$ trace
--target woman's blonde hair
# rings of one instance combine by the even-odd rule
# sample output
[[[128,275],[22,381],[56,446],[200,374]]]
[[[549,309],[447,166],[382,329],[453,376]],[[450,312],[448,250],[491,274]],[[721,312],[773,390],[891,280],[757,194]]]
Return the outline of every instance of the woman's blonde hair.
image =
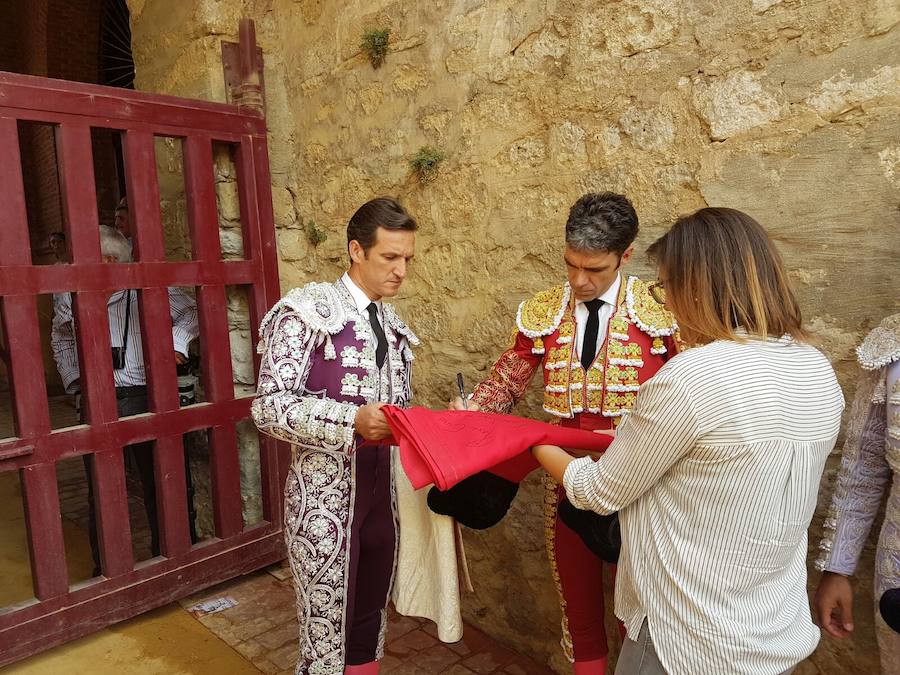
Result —
[[[675,314],[684,339],[691,344],[706,343],[719,339],[740,340],[735,330],[742,327],[750,337],[780,337],[786,334],[803,341],[808,337],[802,327],[801,312],[778,252],[764,228],[750,216],[738,210],[726,208],[704,208],[691,215],[680,218],[669,231],[650,246],[647,253],[657,261],[664,280],[667,307]]]

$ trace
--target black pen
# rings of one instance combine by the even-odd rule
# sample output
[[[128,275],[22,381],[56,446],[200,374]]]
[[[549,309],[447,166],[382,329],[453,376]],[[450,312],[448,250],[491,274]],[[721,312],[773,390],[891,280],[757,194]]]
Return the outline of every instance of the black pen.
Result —
[[[468,410],[467,399],[465,392],[463,374],[458,372],[456,376],[459,393],[465,410]]]

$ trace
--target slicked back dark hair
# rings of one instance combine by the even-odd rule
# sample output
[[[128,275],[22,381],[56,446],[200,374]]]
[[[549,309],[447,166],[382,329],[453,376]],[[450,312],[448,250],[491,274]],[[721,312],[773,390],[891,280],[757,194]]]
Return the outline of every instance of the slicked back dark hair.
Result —
[[[390,230],[399,230],[416,231],[418,226],[415,220],[396,199],[388,197],[379,197],[364,203],[352,216],[347,227],[347,236],[348,248],[351,241],[357,240],[366,254],[375,243],[379,227]]]
[[[580,251],[607,251],[614,252],[621,256],[632,244],[638,233],[638,216],[630,201],[622,195],[610,192],[590,193],[583,196],[571,207],[566,225],[566,243],[571,248]]]

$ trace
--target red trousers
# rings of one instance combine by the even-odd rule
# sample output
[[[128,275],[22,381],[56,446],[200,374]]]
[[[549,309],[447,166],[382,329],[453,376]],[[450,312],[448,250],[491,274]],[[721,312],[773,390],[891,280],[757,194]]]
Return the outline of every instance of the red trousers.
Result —
[[[564,633],[567,629],[573,653],[567,655],[577,661],[590,661],[607,656],[609,650],[605,624],[605,610],[604,585],[614,589],[616,566],[601,560],[584,544],[579,536],[559,519],[557,509],[558,502],[567,498],[563,486],[554,487],[551,495],[549,486],[545,503],[546,515],[553,523],[552,533],[548,532],[548,543],[551,565],[555,565],[555,573],[564,616]],[[609,418],[604,418],[598,415],[579,415],[574,419],[561,419],[561,425],[586,429],[612,428]],[[624,639],[625,634],[624,625],[618,622],[620,638]],[[564,634],[563,643],[567,648],[568,637]]]

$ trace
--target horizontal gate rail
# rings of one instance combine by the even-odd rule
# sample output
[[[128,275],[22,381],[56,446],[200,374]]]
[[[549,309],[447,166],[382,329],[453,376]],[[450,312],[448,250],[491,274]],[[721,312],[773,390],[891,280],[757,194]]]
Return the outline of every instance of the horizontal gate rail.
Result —
[[[168,132],[177,129],[190,130],[203,130],[211,134],[234,138],[236,134],[248,133],[265,136],[266,124],[263,116],[249,109],[230,105],[121,89],[10,73],[0,72],[0,109],[8,107],[16,111],[14,116],[20,119],[40,121],[60,121],[69,116],[98,127],[111,128],[148,129],[160,135],[179,135]],[[43,119],[37,120],[34,116],[43,114]]]
[[[0,72],[0,317],[6,342],[2,347],[11,382],[17,436],[0,440],[0,472],[17,471],[21,479],[35,599],[0,609],[0,666],[283,558],[281,487],[287,470],[286,446],[260,436],[260,467],[263,522],[244,526],[236,425],[248,417],[252,396],[234,394],[226,286],[248,288],[250,339],[255,346],[260,318],[280,298],[264,115],[248,108]],[[20,122],[53,125],[70,264],[36,265],[32,262],[18,131]],[[37,316],[37,295],[72,292],[86,424],[51,430]],[[90,453],[103,576],[69,587],[56,475],[57,462]],[[112,265],[101,260],[91,133],[96,128],[120,132],[136,262]],[[138,289],[150,412],[119,419],[112,381],[107,310],[109,293],[124,289]],[[122,447],[153,439],[161,557],[137,563],[133,560]],[[205,402],[180,409],[173,353],[168,287],[196,288]],[[155,143],[158,137],[181,139],[192,260],[166,262]],[[192,545],[188,526],[183,434],[208,429],[214,538]],[[244,252],[243,260],[222,260],[213,161],[213,143],[225,143],[233,150]],[[259,356],[254,353],[254,369],[258,372]]]

